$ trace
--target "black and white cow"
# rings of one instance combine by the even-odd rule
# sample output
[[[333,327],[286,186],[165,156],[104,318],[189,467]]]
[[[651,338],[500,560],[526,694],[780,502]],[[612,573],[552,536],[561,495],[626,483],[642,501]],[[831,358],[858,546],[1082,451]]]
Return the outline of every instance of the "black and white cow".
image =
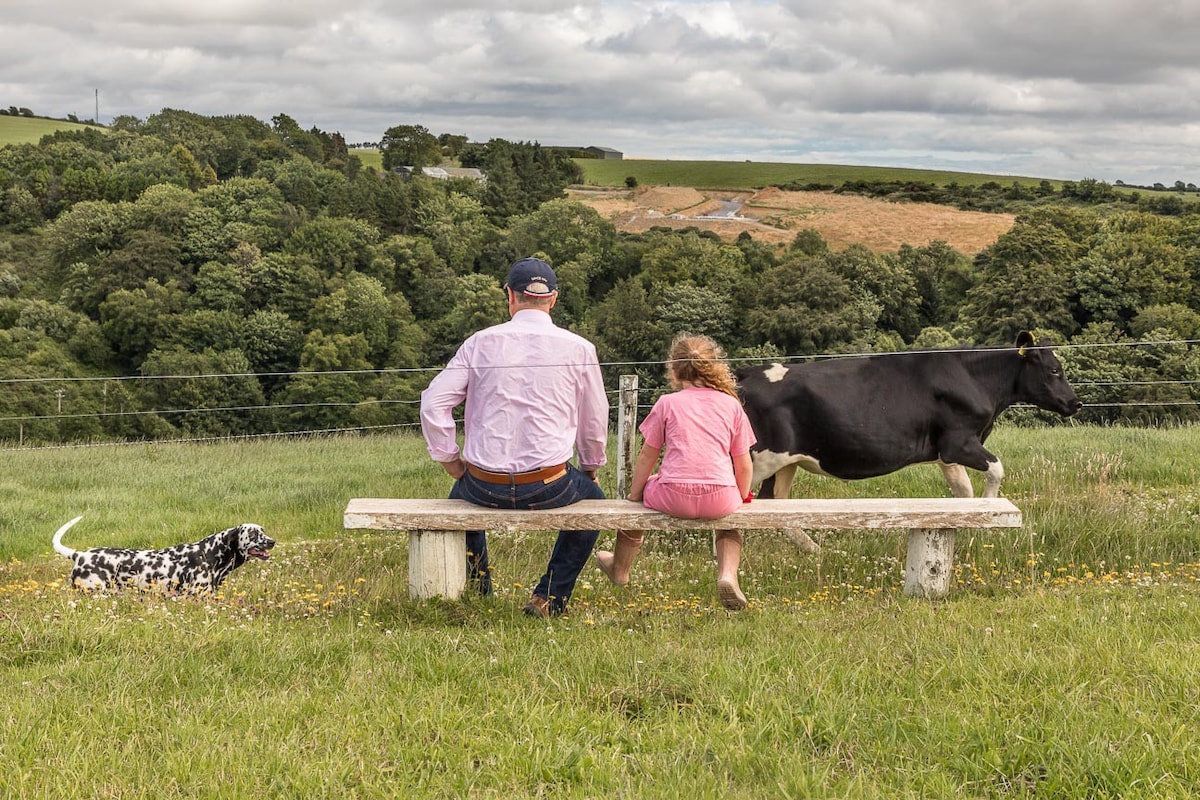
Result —
[[[916,463],[938,462],[954,496],[967,497],[974,495],[966,467],[985,473],[984,497],[997,497],[1004,472],[1000,459],[983,447],[999,414],[1014,403],[1025,403],[1069,417],[1079,411],[1083,404],[1063,375],[1060,362],[1051,349],[1037,346],[1031,334],[1021,333],[1013,347],[978,349],[952,349],[825,360],[803,364],[742,367],[737,373],[742,400],[758,440],[753,449],[754,485],[760,485],[759,497],[787,498],[797,468],[849,481],[885,475]],[[792,537],[801,548],[809,549],[807,537]]]

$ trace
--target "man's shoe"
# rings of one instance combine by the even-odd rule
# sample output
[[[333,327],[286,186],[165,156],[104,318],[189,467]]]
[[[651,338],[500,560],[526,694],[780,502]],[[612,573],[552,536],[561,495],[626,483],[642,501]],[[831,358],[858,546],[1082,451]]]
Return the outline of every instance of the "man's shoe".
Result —
[[[550,603],[547,599],[537,595],[533,595],[524,607],[523,614],[548,620],[551,615]]]

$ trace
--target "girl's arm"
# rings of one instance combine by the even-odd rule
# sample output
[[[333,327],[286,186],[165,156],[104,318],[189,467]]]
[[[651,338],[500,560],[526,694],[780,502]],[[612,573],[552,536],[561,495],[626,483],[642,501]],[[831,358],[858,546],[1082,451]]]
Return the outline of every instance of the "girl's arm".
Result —
[[[629,500],[639,502],[643,500],[643,491],[647,481],[653,472],[658,463],[662,448],[649,448],[644,442],[636,462],[632,481],[628,496]]]
[[[753,465],[751,456],[748,452],[738,456],[732,457],[734,473],[740,495],[744,498],[749,494],[750,490],[753,473]]]

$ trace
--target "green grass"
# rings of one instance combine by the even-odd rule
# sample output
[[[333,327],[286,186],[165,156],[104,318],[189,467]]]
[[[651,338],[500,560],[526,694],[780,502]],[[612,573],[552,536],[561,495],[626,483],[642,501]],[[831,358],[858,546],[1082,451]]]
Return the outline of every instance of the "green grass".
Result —
[[[89,127],[82,124],[58,120],[41,118],[36,117],[32,118],[16,116],[0,115],[0,147],[11,144],[36,143],[45,135],[61,130],[77,130]]]
[[[1015,183],[1036,187],[1042,178],[992,175],[976,173],[861,166],[751,162],[575,159],[584,171],[586,184],[604,187],[624,187],[627,176],[636,178],[639,185],[667,185],[717,189],[752,189],[795,182],[801,184],[813,183],[837,186],[848,181],[921,181],[940,185],[955,182],[964,185],[975,185],[992,180],[1006,186]],[[1061,181],[1051,181],[1057,189]]]
[[[491,536],[498,594],[456,602],[408,600],[406,536],[342,531],[340,513],[351,496],[444,496],[450,486],[414,436],[6,451],[0,470],[0,703],[0,767],[5,797],[687,797],[692,798],[1191,797],[1198,782],[1200,591],[1199,429],[1144,430],[1074,427],[1034,430],[1001,427],[989,442],[1006,462],[1005,492],[1025,513],[1024,529],[959,534],[956,585],[947,602],[903,598],[903,534],[829,533],[815,556],[796,553],[778,533],[750,532],[741,575],[751,608],[731,615],[716,601],[710,540],[704,535],[651,535],[628,588],[614,590],[593,567],[585,571],[568,617],[542,624],[518,613],[553,541],[546,531]],[[80,593],[64,585],[69,564],[49,550],[52,530],[81,513],[68,544],[149,547],[190,540],[242,520],[260,521],[279,542],[270,562],[246,565],[213,597]],[[947,495],[936,468],[915,467],[884,479],[849,484],[802,475],[797,496]],[[612,493],[611,467],[601,481]]]
[[[357,156],[361,159],[364,167],[370,167],[379,170],[383,170],[382,161],[382,152],[377,148],[357,148],[350,150],[350,154]]]

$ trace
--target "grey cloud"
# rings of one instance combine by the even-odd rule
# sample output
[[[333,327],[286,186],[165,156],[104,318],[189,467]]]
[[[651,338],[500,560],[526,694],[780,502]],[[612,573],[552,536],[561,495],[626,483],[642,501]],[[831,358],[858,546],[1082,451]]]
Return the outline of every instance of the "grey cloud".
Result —
[[[1200,28],[1193,1],[1150,3],[1121,0],[974,0],[780,0],[776,2],[593,0],[568,5],[552,0],[410,2],[299,0],[112,0],[96,11],[81,2],[10,0],[4,4],[6,46],[0,53],[0,105],[22,105],[44,114],[91,116],[94,90],[100,90],[101,122],[119,113],[145,117],[169,106],[209,114],[290,115],[303,125],[342,132],[350,141],[375,140],[392,124],[411,123],[471,137],[605,144],[642,157],[836,161],[1145,182],[1200,179],[1200,156],[1193,147],[1200,110],[1200,70],[1192,53]]]

